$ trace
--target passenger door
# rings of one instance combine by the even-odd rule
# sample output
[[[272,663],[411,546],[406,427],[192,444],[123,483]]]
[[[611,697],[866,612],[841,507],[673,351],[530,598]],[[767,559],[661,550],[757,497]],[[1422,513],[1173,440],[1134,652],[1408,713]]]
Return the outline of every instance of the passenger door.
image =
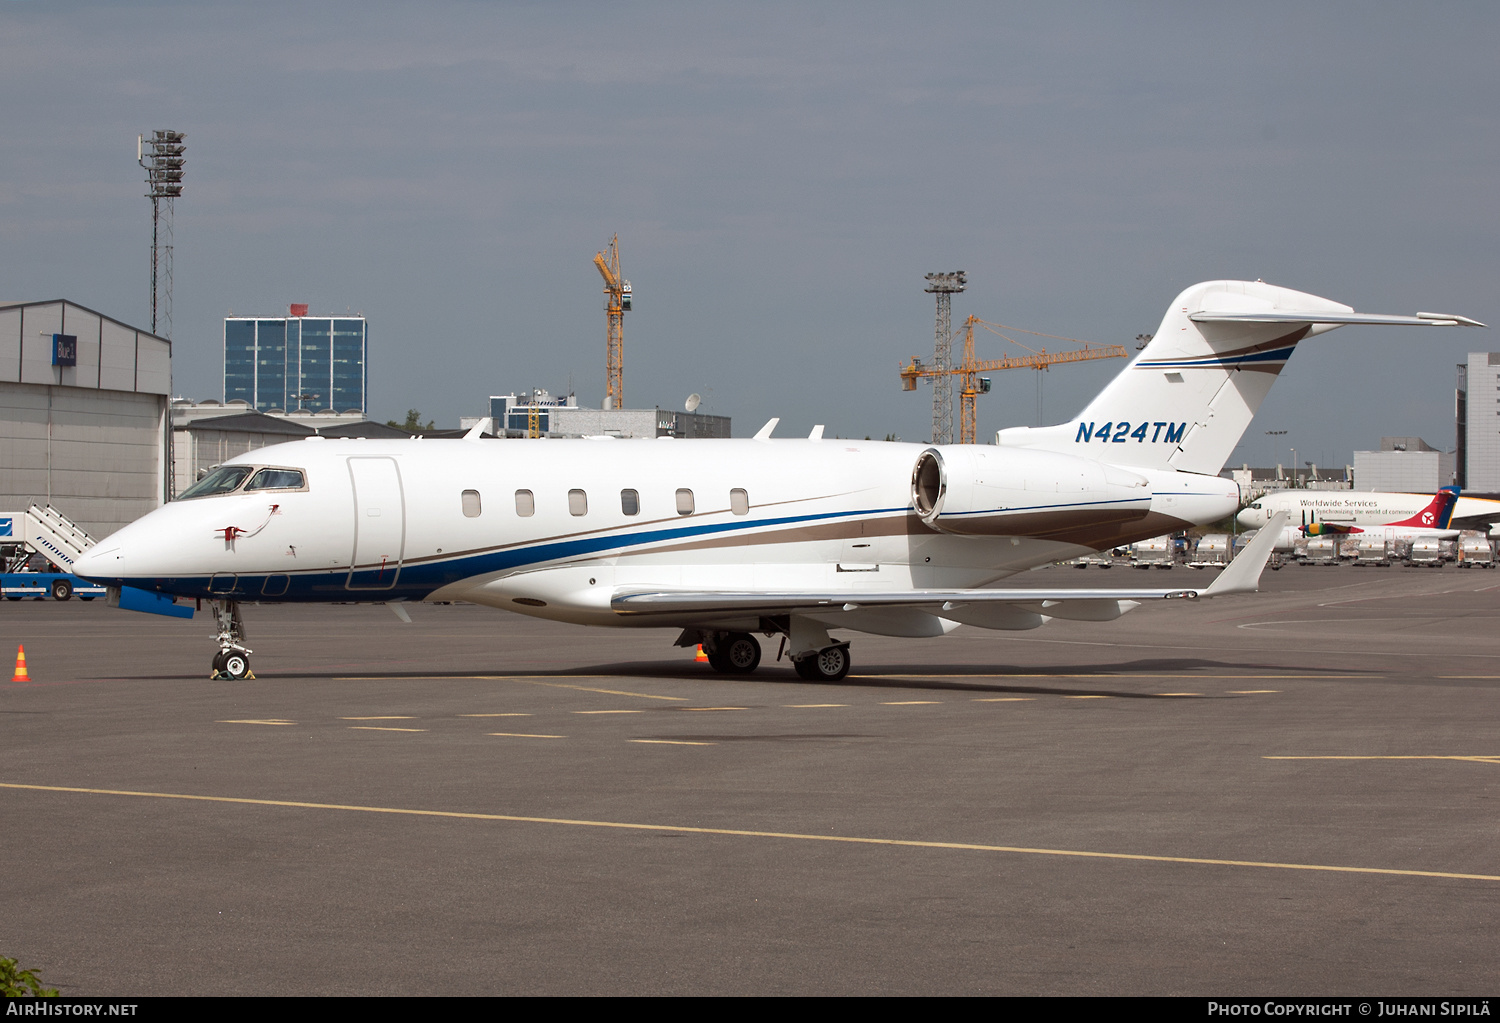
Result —
[[[405,530],[404,499],[399,468],[395,460],[388,457],[351,457],[348,461],[354,496],[354,546],[347,586],[350,590],[386,590],[395,586],[402,562]]]

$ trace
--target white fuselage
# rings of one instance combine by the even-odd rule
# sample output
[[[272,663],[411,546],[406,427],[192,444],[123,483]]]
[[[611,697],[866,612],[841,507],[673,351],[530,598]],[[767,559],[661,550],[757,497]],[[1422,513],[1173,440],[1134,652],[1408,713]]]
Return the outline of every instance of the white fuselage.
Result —
[[[1150,468],[1129,473],[1143,498],[1126,510],[1100,511],[1068,491],[1068,473],[1049,492],[1028,488],[1047,459],[1073,465],[1068,456],[984,448],[999,479],[1009,457],[1026,464],[1027,480],[1016,479],[995,514],[1017,514],[1015,533],[953,535],[925,524],[913,506],[913,468],[928,445],[833,440],[393,440],[312,439],[259,449],[225,463],[302,469],[305,489],[233,493],[170,503],[104,540],[81,558],[75,570],[85,576],[175,595],[266,602],[465,600],[559,620],[591,624],[694,624],[692,615],[638,622],[610,611],[611,593],[628,588],[675,590],[814,590],[851,594],[874,590],[981,587],[1025,569],[1225,517],[1238,506],[1235,484],[1212,476]]]

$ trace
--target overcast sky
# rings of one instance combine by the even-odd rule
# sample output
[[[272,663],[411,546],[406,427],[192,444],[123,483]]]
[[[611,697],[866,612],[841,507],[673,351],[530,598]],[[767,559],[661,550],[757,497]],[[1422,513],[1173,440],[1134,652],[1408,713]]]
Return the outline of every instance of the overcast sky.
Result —
[[[486,410],[486,395],[539,385],[597,406],[603,395],[605,323],[593,254],[619,232],[622,267],[638,297],[624,324],[626,404],[677,408],[694,391],[745,436],[776,415],[786,435],[825,422],[830,433],[928,439],[931,390],[900,391],[898,364],[933,347],[925,271],[966,269],[971,283],[953,313],[1098,342],[1124,343],[1154,329],[1175,294],[1203,279],[1262,279],[1378,312],[1454,311],[1496,324],[1500,6],[1489,4],[515,4],[503,3],[135,4],[0,0],[0,299],[68,298],[134,324],[149,325],[150,208],[135,159],[136,134],[162,127],[187,133],[187,184],[176,215],[174,388],[188,398],[220,397],[223,315],[280,315],[292,301],[370,318],[371,416],[398,419],[412,406],[446,426]],[[1298,457],[1340,466],[1385,435],[1415,434],[1450,449],[1454,368],[1468,350],[1500,349],[1495,332],[1349,327],[1303,344],[1232,459],[1260,464]],[[1037,421],[1036,373],[1012,370],[979,403],[980,432]],[[1045,419],[1071,416],[1123,362],[1057,367],[1042,380]],[[1004,354],[988,336],[981,357]]]

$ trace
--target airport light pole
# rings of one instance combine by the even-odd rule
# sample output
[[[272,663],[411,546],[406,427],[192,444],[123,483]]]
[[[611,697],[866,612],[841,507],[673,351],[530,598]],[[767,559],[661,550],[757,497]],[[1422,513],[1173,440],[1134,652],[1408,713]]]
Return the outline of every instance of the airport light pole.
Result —
[[[148,196],[153,204],[153,233],[151,255],[151,331],[170,340],[172,334],[173,228],[175,199],[182,195],[185,155],[184,133],[170,130],[155,130],[148,136],[138,135],[138,162],[147,174]],[[158,311],[160,305],[164,327],[158,327]]]

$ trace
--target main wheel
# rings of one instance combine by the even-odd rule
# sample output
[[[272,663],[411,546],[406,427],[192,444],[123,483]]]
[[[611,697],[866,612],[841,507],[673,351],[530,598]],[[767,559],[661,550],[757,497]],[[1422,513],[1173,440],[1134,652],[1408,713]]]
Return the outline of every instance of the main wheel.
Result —
[[[73,590],[70,581],[63,579],[55,579],[51,585],[51,595],[54,600],[63,601],[70,599],[73,594]]]
[[[233,680],[242,680],[250,673],[250,666],[248,656],[240,651],[231,651],[224,655],[222,672],[227,675]]]
[[[799,676],[810,681],[832,682],[841,680],[849,673],[851,662],[848,645],[838,645],[793,662]]]
[[[732,633],[718,641],[714,654],[710,655],[710,663],[719,672],[729,674],[747,674],[752,672],[758,667],[761,657],[761,650],[758,642],[752,635],[741,633]]]

